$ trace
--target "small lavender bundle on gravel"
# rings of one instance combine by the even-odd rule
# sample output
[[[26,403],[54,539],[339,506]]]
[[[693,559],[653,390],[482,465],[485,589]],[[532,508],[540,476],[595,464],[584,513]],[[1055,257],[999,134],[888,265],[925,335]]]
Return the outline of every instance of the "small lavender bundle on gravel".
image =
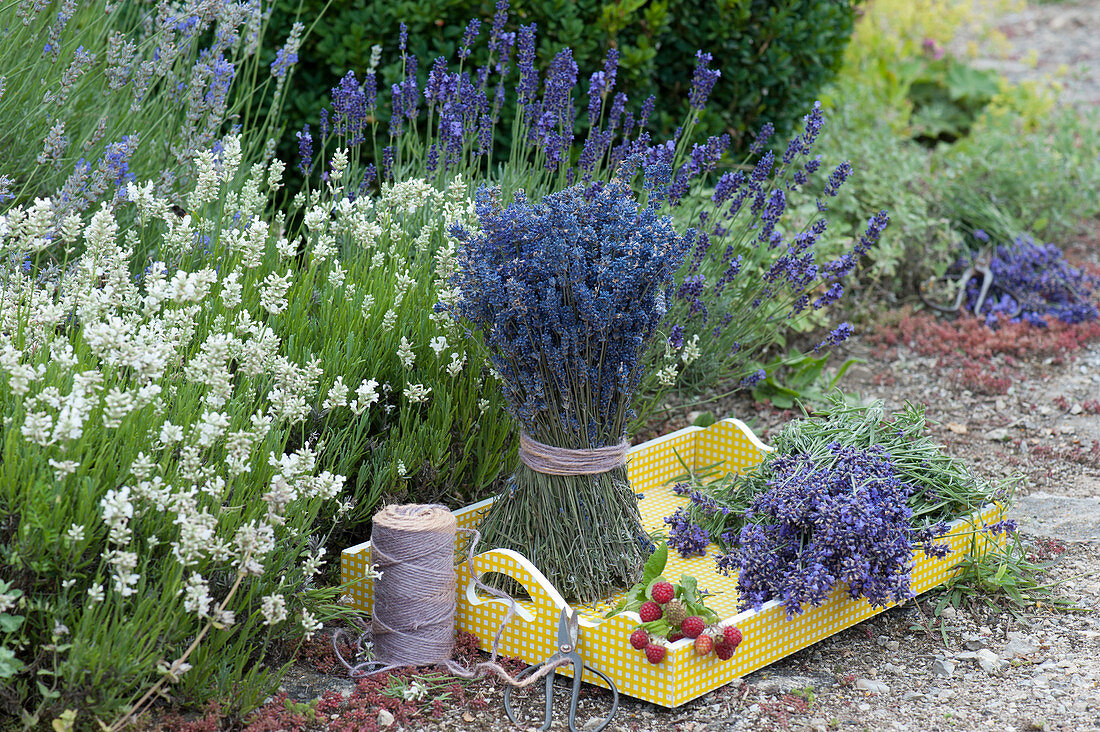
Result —
[[[1100,280],[1083,270],[1070,265],[1060,248],[1053,244],[1037,243],[1031,236],[1022,236],[1010,244],[1000,245],[995,248],[990,264],[995,283],[1007,291],[1000,298],[987,300],[982,312],[987,325],[995,329],[1002,320],[1020,319],[1039,327],[1047,327],[1051,317],[1070,325],[1096,320],[1100,315],[1094,299],[1094,290],[1100,288]],[[979,284],[975,279],[967,284],[968,306],[972,311],[977,301]],[[980,240],[988,240],[983,231]]]
[[[746,609],[777,598],[785,605],[789,618],[824,602],[837,583],[844,582],[851,597],[868,599],[876,607],[910,597],[910,562],[915,548],[935,557],[945,557],[949,548],[934,542],[948,531],[948,521],[968,514],[995,499],[1008,500],[1008,486],[995,486],[976,480],[961,462],[945,453],[926,436],[923,409],[910,405],[885,422],[881,404],[852,408],[836,396],[822,412],[789,423],[776,438],[774,451],[754,470],[704,486],[680,483],[675,490],[691,501],[665,520],[670,527],[669,545],[685,556],[704,556],[711,541],[724,551],[716,556],[717,568],[725,574],[737,573],[741,608]]]
[[[531,204],[521,191],[504,207],[493,190],[481,188],[476,202],[480,233],[456,228],[452,233],[462,241],[454,283],[462,292],[451,312],[480,330],[510,410],[521,428],[520,462],[506,492],[491,506],[480,529],[487,545],[513,549],[526,555],[567,598],[589,602],[636,581],[653,547],[640,521],[636,498],[627,481],[625,459],[631,399],[642,375],[646,352],[666,312],[674,276],[693,242],[694,231],[682,236],[652,205],[640,207],[631,188],[618,177],[607,183],[578,184]],[[647,172],[647,189],[667,184],[668,175]]]

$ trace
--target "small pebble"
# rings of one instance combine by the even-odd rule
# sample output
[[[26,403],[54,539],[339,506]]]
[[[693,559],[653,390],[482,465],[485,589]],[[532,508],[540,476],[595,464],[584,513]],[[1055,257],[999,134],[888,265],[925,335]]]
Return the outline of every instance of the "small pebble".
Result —
[[[879,694],[889,692],[889,687],[885,682],[863,678],[856,680],[855,685],[856,689],[865,691],[871,694]]]
[[[956,661],[949,659],[935,660],[932,665],[932,673],[937,676],[944,677],[951,677],[954,673],[956,666]]]
[[[987,673],[999,673],[1008,664],[991,650],[983,648],[976,653],[978,665],[981,669]]]

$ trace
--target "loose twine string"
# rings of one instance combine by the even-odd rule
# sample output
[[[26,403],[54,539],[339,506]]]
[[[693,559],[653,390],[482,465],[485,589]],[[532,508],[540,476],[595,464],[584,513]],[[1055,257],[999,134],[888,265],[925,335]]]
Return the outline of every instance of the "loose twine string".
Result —
[[[515,599],[503,591],[483,584],[472,562],[481,533],[473,529],[457,528],[455,517],[444,505],[390,505],[374,516],[371,543],[371,561],[383,573],[373,584],[374,607],[371,626],[352,640],[345,629],[338,629],[331,639],[335,652],[354,680],[409,666],[439,665],[455,676],[471,679],[493,673],[513,687],[523,688],[543,678],[568,661],[564,659],[544,665],[521,681],[515,680],[497,660],[502,633],[515,614],[517,606]],[[478,590],[509,601],[509,608],[496,632],[489,661],[467,668],[453,660],[455,616],[456,612],[455,539],[459,531],[469,534],[466,564]],[[345,659],[340,649],[341,642],[355,645],[357,658],[364,654],[372,641],[374,659],[354,664]]]
[[[626,454],[630,444],[625,438],[620,444],[591,449],[570,449],[554,447],[537,441],[525,432],[520,432],[519,459],[534,471],[548,475],[565,476],[591,475],[602,474],[622,465],[626,462]]]

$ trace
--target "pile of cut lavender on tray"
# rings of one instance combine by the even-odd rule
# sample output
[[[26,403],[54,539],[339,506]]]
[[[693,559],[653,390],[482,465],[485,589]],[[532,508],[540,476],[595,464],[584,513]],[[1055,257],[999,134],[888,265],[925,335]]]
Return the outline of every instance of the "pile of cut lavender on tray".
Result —
[[[948,532],[948,522],[976,511],[993,500],[1009,501],[1012,484],[994,485],[976,479],[961,461],[948,455],[927,436],[923,407],[910,405],[886,419],[881,403],[855,408],[836,396],[821,412],[790,422],[775,439],[775,450],[750,472],[703,485],[698,479],[677,484],[675,490],[691,500],[666,519],[669,545],[685,556],[704,556],[711,541],[719,547],[716,564],[725,575],[736,572],[741,605],[744,610],[777,598],[791,616],[823,603],[839,581],[845,583],[850,597],[865,598],[877,607],[910,598],[910,565],[914,549],[936,557],[946,556],[949,547],[935,542]]]

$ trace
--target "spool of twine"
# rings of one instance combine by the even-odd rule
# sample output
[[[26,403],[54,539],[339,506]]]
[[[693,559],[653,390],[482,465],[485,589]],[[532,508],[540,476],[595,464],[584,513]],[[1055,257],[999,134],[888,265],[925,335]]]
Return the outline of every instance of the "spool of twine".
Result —
[[[571,449],[555,447],[539,442],[522,430],[520,436],[519,459],[532,470],[548,475],[565,476],[595,475],[605,473],[626,463],[626,452],[631,444],[625,438],[620,444],[592,449]]]
[[[407,666],[441,665],[454,675],[470,679],[493,673],[512,686],[523,688],[543,678],[568,660],[548,663],[518,682],[497,661],[500,642],[504,629],[516,612],[516,600],[506,593],[483,583],[474,569],[473,558],[481,534],[473,529],[458,529],[455,517],[444,505],[389,505],[372,518],[371,562],[383,575],[374,581],[373,592],[374,603],[371,626],[356,638],[349,638],[342,628],[333,635],[332,644],[337,657],[355,679]],[[509,608],[496,632],[489,661],[467,668],[453,661],[457,601],[455,568],[455,543],[458,531],[471,535],[465,559],[474,585],[485,593],[509,601]],[[346,643],[353,645],[361,656],[371,647],[372,660],[356,663],[345,658],[341,649]]]
[[[396,666],[432,664],[451,657],[453,651],[456,604],[455,557],[456,519],[446,507],[430,505],[396,505],[387,507],[374,516],[371,544],[371,561],[383,574],[374,583],[372,625],[375,654],[380,661]]]

